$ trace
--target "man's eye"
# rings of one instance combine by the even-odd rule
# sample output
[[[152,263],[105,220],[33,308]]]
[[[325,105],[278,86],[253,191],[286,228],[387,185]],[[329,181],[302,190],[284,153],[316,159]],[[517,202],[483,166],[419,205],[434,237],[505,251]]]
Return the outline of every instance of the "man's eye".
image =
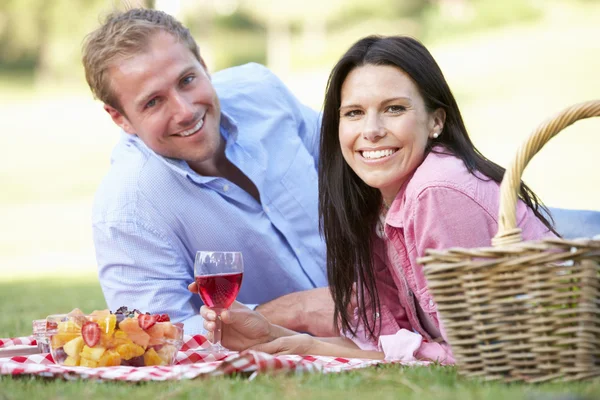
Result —
[[[147,102],[145,106],[146,109],[154,107],[157,103],[157,99],[155,98]]]
[[[192,82],[195,78],[195,76],[193,75],[189,75],[182,79],[182,84],[186,85]]]

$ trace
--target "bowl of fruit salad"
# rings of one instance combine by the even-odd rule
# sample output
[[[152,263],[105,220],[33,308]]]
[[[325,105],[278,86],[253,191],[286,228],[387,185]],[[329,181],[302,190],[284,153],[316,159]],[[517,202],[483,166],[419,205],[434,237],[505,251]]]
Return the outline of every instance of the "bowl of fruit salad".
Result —
[[[159,365],[172,365],[183,342],[183,323],[171,323],[167,314],[149,314],[121,307],[114,313],[108,310],[95,311],[90,314],[85,314],[77,309],[67,314],[51,315],[46,318],[46,334],[50,342],[50,353],[57,364],[67,366],[103,367],[123,365],[136,367]]]

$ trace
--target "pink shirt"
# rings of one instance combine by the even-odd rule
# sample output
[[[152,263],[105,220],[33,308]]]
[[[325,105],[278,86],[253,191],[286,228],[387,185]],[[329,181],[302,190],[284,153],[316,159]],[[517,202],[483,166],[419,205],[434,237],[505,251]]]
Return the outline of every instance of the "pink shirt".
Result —
[[[445,364],[455,363],[437,311],[437,306],[428,288],[422,267],[415,261],[425,254],[425,249],[447,249],[451,247],[489,247],[498,227],[499,185],[491,180],[481,180],[469,173],[461,160],[453,156],[430,153],[408,181],[401,188],[385,218],[384,234],[375,241],[375,270],[381,307],[380,314],[374,317],[381,319],[381,332],[377,342],[368,340],[364,327],[358,325],[357,336],[351,338],[361,349],[384,351],[386,359],[410,361],[417,359],[438,361]],[[517,219],[524,240],[534,240],[553,235],[523,202],[519,201],[517,208]]]

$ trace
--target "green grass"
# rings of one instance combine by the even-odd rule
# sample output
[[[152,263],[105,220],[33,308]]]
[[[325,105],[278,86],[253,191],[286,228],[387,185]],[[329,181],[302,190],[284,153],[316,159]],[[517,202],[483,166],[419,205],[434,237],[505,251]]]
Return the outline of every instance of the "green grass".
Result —
[[[459,398],[463,400],[476,399],[550,399],[559,394],[576,394],[585,399],[600,398],[600,379],[582,383],[560,383],[537,385],[491,383],[461,378],[454,367],[404,367],[393,365],[386,366],[335,374],[275,375],[262,375],[251,381],[245,376],[236,376],[206,379],[202,378],[190,381],[134,383],[47,380],[42,378],[0,376],[0,399],[12,400],[23,399],[55,399],[110,398],[145,399],[151,398],[172,399],[203,398],[214,400],[232,398],[239,399],[365,399],[376,394],[378,399],[434,399],[439,400]],[[94,277],[23,279],[0,283],[0,337],[24,336],[31,333],[31,321],[53,313],[66,312],[77,306],[87,312],[106,307],[99,285]]]
[[[451,399],[472,400],[479,399],[495,400],[508,399],[551,399],[556,394],[577,394],[586,399],[598,398],[599,384],[574,384],[567,387],[563,385],[528,386],[495,384],[465,381],[457,377],[453,368],[404,368],[392,366],[338,374],[322,375],[318,374],[299,376],[261,376],[250,382],[244,376],[203,379],[189,381],[155,382],[136,384],[116,383],[41,381],[42,380],[0,378],[0,395],[7,399],[50,398],[54,399],[87,398],[120,398],[137,399],[154,398],[195,399],[200,397],[210,399],[362,399],[366,398],[420,400],[434,399],[438,400]]]
[[[2,316],[0,324],[0,337],[26,336],[31,334],[32,328],[32,320],[43,318],[51,314],[68,312],[77,306],[87,313],[97,309],[105,309],[106,305],[97,279],[90,277],[66,278],[61,279],[44,277],[38,279],[34,278],[14,280],[0,283],[0,312]]]

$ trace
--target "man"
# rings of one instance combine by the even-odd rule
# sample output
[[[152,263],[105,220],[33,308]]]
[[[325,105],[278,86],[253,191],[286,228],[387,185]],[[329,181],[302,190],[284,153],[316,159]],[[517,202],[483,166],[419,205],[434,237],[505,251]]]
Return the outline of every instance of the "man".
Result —
[[[184,322],[187,334],[202,332],[202,320],[198,313],[201,301],[198,295],[188,292],[187,285],[193,281],[194,256],[197,250],[242,251],[245,264],[245,272],[238,300],[259,310],[274,323],[299,331],[320,335],[332,335],[332,303],[326,284],[324,244],[318,230],[316,159],[318,148],[319,117],[317,113],[299,103],[283,84],[263,66],[251,64],[219,72],[211,78],[189,31],[168,14],[154,10],[135,9],[110,15],[102,26],[87,37],[83,48],[83,62],[89,86],[112,119],[124,132],[113,153],[110,171],[97,191],[93,212],[93,231],[101,285],[109,308],[114,310],[123,305],[154,313],[169,313],[172,319]]]

